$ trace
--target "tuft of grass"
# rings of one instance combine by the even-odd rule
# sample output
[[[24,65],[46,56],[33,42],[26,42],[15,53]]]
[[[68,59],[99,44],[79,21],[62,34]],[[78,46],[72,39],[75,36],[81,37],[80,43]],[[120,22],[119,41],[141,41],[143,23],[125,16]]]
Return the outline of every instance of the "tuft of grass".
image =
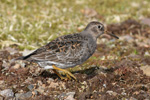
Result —
[[[52,40],[59,36],[76,32],[80,32],[90,21],[95,20],[103,21],[105,23],[110,23],[119,22],[129,18],[138,19],[143,16],[148,17],[149,17],[150,13],[150,9],[149,0],[115,0],[75,0],[77,1],[71,0],[17,0],[1,0],[0,3],[0,43],[1,41],[0,47],[3,47],[3,41],[11,41],[13,42],[20,43],[19,47],[22,49],[34,49],[47,43],[47,42]],[[86,8],[92,9],[96,11],[100,17],[95,16],[93,17],[88,17],[80,11],[87,9]],[[80,30],[77,28],[81,28]]]

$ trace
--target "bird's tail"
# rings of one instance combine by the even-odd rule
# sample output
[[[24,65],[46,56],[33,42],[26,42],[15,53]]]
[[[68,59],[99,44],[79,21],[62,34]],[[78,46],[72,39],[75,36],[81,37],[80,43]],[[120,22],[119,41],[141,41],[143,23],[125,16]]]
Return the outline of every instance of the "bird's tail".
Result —
[[[16,58],[10,60],[10,63],[12,63],[16,61],[17,60],[25,60],[25,57],[23,56]]]
[[[15,60],[25,60],[27,58],[24,56],[20,56],[22,57],[15,58]]]

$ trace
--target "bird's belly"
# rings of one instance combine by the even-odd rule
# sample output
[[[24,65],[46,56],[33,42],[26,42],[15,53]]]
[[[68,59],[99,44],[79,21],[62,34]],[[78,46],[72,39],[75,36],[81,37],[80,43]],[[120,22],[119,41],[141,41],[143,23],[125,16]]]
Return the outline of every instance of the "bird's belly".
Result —
[[[72,67],[76,66],[76,64],[70,63],[66,63],[64,64],[51,61],[46,61],[42,62],[38,62],[39,66],[45,69],[53,69],[52,65],[54,65],[59,68],[63,69]]]
[[[79,52],[78,53],[73,55],[73,53],[70,53],[69,57],[71,58],[66,59],[65,56],[60,56],[63,61],[61,62],[47,61],[37,62],[42,68],[47,69],[53,69],[52,65],[54,65],[59,68],[66,69],[64,68],[76,67],[74,66],[79,65],[86,61],[90,56],[92,56],[95,51],[96,47],[96,46],[89,45],[91,46],[87,49],[83,49]]]

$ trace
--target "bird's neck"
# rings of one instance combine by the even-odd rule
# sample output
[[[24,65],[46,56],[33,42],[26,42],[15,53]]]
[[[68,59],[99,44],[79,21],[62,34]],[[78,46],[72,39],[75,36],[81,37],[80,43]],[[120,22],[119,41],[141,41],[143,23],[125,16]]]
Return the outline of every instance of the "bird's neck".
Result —
[[[96,42],[97,41],[97,37],[93,36],[95,35],[85,30],[81,33],[85,36],[90,37],[90,39]]]

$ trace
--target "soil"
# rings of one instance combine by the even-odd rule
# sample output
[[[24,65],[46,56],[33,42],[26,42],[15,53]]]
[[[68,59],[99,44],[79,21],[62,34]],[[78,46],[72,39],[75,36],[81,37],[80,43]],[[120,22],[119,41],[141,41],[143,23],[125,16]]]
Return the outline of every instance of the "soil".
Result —
[[[150,27],[142,24],[134,20],[127,20],[121,23],[112,24],[107,26],[108,31],[109,31],[120,37],[120,39],[116,40],[109,36],[104,36],[100,38],[98,43],[97,50],[91,58],[82,65],[77,66],[77,68],[84,67],[80,70],[71,71],[78,80],[79,81],[71,80],[62,80],[51,70],[45,70],[41,69],[38,65],[24,61],[12,62],[12,58],[13,59],[22,55],[15,44],[11,46],[5,48],[0,51],[0,90],[12,89],[14,93],[25,93],[29,91],[32,91],[33,94],[30,100],[51,100],[62,99],[70,98],[66,94],[70,92],[76,93],[72,97],[72,99],[81,100],[118,100],[122,99],[139,100],[150,100],[150,76],[144,73],[144,70],[140,70],[142,66],[148,66],[150,69]],[[31,90],[27,87],[32,84],[35,87]]]

